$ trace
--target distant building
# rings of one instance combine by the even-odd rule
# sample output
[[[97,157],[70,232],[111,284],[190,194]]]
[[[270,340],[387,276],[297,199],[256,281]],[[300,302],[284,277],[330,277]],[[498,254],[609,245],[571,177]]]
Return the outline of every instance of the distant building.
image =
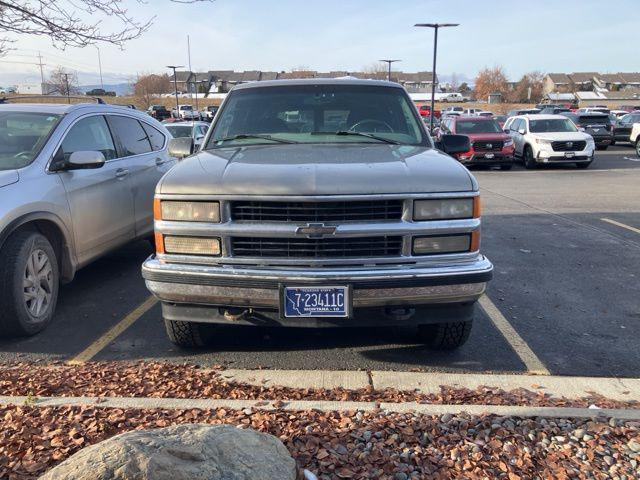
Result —
[[[592,91],[615,91],[640,88],[640,72],[618,73],[608,73],[604,74],[595,72],[576,72],[572,73],[550,73],[546,75],[543,81],[543,93],[570,93]]]
[[[17,93],[21,94],[34,95],[50,95],[58,93],[56,87],[51,85],[47,83],[22,83],[16,86]]]

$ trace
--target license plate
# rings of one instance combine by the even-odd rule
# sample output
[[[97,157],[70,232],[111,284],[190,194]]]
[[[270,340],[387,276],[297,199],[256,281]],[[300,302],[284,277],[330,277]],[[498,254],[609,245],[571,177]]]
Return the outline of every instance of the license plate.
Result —
[[[566,158],[570,158],[574,157],[575,154],[572,152],[566,152],[565,155]]]
[[[351,301],[349,287],[345,286],[332,286],[320,287],[314,286],[312,287],[284,287],[282,291],[282,308],[283,316],[287,318],[312,317],[336,317],[345,318],[349,317]]]
[[[485,158],[488,159],[492,159],[494,158],[494,154],[490,153],[486,154],[485,153]]]

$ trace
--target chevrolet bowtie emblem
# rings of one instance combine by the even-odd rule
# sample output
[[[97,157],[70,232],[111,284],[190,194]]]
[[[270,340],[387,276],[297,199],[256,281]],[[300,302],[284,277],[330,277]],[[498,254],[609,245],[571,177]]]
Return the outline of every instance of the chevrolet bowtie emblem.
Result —
[[[304,235],[308,238],[322,238],[326,236],[331,236],[335,234],[336,230],[336,226],[327,226],[322,223],[310,223],[305,226],[296,228],[296,234]]]
[[[572,148],[573,146],[573,142],[567,142],[566,145],[567,148]]]

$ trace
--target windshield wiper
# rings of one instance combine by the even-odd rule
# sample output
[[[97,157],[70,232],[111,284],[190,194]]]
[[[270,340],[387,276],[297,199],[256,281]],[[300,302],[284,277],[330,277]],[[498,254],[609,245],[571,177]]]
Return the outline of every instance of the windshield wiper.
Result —
[[[269,135],[263,134],[239,134],[227,137],[218,140],[214,140],[215,143],[229,141],[244,139],[263,139],[275,142],[288,144],[292,144],[299,143],[294,141],[275,138]]]
[[[390,144],[401,144],[399,142],[389,139],[368,133],[348,130],[348,131],[343,130],[335,132],[311,132],[312,135],[320,134],[325,135],[350,136],[350,135],[370,138],[378,141]]]

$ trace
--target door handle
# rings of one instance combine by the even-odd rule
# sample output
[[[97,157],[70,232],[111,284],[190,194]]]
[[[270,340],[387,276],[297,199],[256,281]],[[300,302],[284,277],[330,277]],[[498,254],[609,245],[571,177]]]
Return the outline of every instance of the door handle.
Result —
[[[163,158],[156,158],[155,160],[155,164],[158,166],[160,166],[166,163],[168,161],[161,159]]]
[[[129,174],[129,170],[127,169],[120,168],[118,169],[117,169],[115,174],[116,178],[121,178],[125,177]]]

